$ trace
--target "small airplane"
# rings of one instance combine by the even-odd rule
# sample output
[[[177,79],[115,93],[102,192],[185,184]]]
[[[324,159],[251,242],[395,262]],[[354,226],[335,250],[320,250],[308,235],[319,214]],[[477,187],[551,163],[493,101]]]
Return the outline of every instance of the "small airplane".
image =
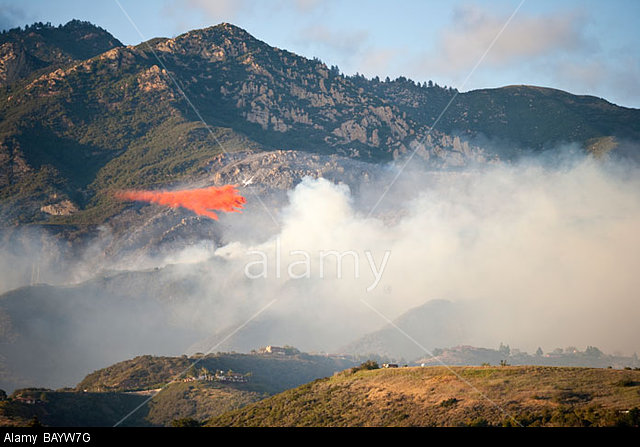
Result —
[[[254,176],[252,176],[252,177],[247,180],[248,179],[243,180],[242,182],[242,186],[247,186],[252,184]]]

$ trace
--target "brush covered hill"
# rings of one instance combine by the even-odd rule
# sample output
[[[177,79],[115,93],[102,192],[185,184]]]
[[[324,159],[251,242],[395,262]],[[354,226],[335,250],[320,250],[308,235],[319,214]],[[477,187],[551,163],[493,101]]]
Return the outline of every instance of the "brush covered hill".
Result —
[[[472,141],[479,136],[501,141],[514,152],[574,142],[587,148],[593,140],[601,152],[613,150],[622,139],[640,140],[640,111],[616,106],[598,98],[578,96],[556,90],[522,86],[457,94],[455,90],[401,78],[385,81],[341,74],[339,69],[268,45],[235,26],[225,23],[170,38],[158,38],[127,48],[105,34],[102,44],[88,45],[87,50],[68,49],[57,36],[64,31],[40,26],[8,33],[6,39],[31,48],[30,38],[47,43],[38,47],[50,56],[26,52],[44,63],[25,62],[19,74],[8,76],[5,88],[0,93],[0,202],[3,223],[37,222],[82,225],[100,224],[124,208],[112,198],[113,189],[159,187],[208,174],[211,162],[222,152],[255,151],[279,149],[341,155],[366,161],[387,161],[414,150],[435,167],[463,166],[495,158],[495,152]],[[436,129],[429,127],[452,99],[451,106]],[[64,65],[49,64],[59,52]]]
[[[141,407],[119,424],[123,426],[167,426],[179,419],[204,420],[244,406],[269,396],[267,393],[254,391],[248,384],[238,383],[206,382],[202,381],[186,382],[177,381],[168,385],[159,394],[157,390],[141,391],[99,392],[75,391],[71,389],[57,390],[27,388],[17,390],[5,400],[0,402],[0,426],[27,426],[35,417],[44,426],[113,426],[138,407]]]
[[[347,367],[353,366],[356,362],[350,358],[301,353],[293,348],[290,354],[258,354],[222,353],[205,355],[199,354],[189,357],[164,357],[142,356],[113,365],[90,374],[76,386],[78,390],[99,391],[137,391],[157,388],[165,384],[179,373],[187,371],[191,365],[197,362],[196,367],[210,371],[231,371],[241,374],[250,374],[252,379],[247,382],[257,391],[272,393],[282,391],[318,378],[328,376]]]
[[[113,365],[90,374],[75,387],[55,391],[41,388],[27,388],[15,390],[8,398],[0,402],[0,422],[4,425],[25,425],[36,416],[42,424],[49,426],[112,426],[141,404],[145,404],[121,425],[128,426],[166,426],[177,420],[185,419],[202,421],[258,401],[272,395],[321,377],[329,376],[347,367],[355,365],[355,361],[341,357],[317,356],[301,353],[292,348],[289,354],[246,354],[222,353],[207,355],[171,357],[142,356]]]
[[[143,403],[146,397],[144,395],[129,393],[77,393],[69,391],[56,391],[39,388],[24,388],[16,391],[0,402],[0,425],[7,427],[12,426],[21,427],[28,426],[35,420],[45,426],[111,426],[134,408]],[[147,412],[143,410],[131,416],[128,425],[145,426],[152,425],[145,418]]]
[[[360,370],[348,370],[329,378],[321,379],[209,420],[207,424],[211,426],[519,426],[590,426],[639,425],[640,419],[640,371],[600,369],[519,366],[506,367],[436,367]]]

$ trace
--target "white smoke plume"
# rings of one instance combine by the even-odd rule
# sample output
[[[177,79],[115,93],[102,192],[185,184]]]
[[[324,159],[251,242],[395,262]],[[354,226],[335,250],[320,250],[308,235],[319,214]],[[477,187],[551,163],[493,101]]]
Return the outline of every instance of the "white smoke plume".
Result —
[[[364,300],[390,320],[432,299],[448,299],[471,311],[462,339],[466,344],[492,347],[503,341],[532,353],[540,345],[547,351],[556,347],[596,345],[605,351],[620,351],[629,354],[640,350],[640,275],[640,173],[636,165],[605,162],[586,157],[535,159],[447,172],[416,168],[404,171],[371,217],[368,212],[397,173],[398,166],[390,165],[374,180],[348,185],[308,177],[292,189],[285,200],[274,206],[268,199],[269,213],[247,193],[248,205],[243,214],[225,215],[215,225],[220,234],[216,244],[204,237],[201,243],[166,254],[117,263],[120,273],[104,273],[117,264],[104,262],[100,239],[74,265],[92,267],[66,276],[68,282],[92,278],[70,289],[76,304],[64,308],[64,321],[73,322],[73,330],[66,331],[51,352],[73,346],[78,357],[90,352],[91,363],[74,364],[69,355],[53,383],[72,385],[89,371],[138,354],[180,354],[200,340],[199,351],[213,348],[220,339],[274,299],[275,303],[221,347],[246,350],[266,344],[292,344],[303,350],[331,352],[388,323],[360,300]],[[3,338],[28,343],[31,327],[21,320],[20,303],[37,291],[24,290],[2,295]],[[32,260],[4,244],[0,277],[4,292],[30,276]],[[57,249],[40,251],[41,272],[61,272],[65,266],[56,257]],[[110,345],[110,324],[91,324],[92,319],[119,321]],[[47,309],[38,309],[38,319],[47,320]],[[344,254],[340,270],[335,256],[326,253]],[[41,283],[57,276],[41,273]],[[22,266],[19,279],[11,265]],[[25,369],[35,360],[21,359]],[[52,334],[65,329],[51,324]],[[446,338],[437,343],[446,348]]]

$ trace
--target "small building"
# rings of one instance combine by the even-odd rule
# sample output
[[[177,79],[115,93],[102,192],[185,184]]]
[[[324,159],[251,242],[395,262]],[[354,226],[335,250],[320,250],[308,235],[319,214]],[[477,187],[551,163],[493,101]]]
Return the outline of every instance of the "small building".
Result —
[[[40,400],[32,397],[26,397],[20,396],[14,399],[14,400],[18,402],[30,405],[33,405],[43,403]]]
[[[398,364],[392,363],[385,363],[381,366],[384,368],[398,368]]]
[[[273,354],[286,355],[286,349],[281,347],[273,346],[269,345],[265,347],[264,347],[259,350],[260,353],[267,354]]]
[[[215,380],[221,382],[245,383],[248,382],[247,376],[242,374],[230,372],[218,371],[215,376]]]

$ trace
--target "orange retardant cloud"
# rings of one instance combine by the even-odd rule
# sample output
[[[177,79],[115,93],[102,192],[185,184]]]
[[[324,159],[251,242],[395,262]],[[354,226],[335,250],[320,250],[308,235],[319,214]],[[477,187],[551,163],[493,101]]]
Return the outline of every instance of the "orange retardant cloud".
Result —
[[[171,191],[142,191],[130,190],[118,192],[115,195],[116,199],[128,201],[141,201],[168,206],[174,208],[181,207],[191,210],[197,214],[218,220],[218,215],[212,211],[237,212],[241,212],[240,210],[246,202],[245,198],[239,194],[235,185],[227,185],[220,187],[212,187],[196,189]]]

